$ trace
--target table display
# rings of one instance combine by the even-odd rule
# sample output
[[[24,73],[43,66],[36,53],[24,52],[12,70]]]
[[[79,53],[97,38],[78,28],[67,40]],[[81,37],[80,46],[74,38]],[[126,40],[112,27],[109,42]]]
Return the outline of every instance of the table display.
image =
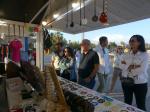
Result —
[[[73,99],[73,94],[75,98],[75,95],[80,97],[81,99],[79,102],[79,98],[76,103],[77,104],[79,105],[76,105],[76,108],[81,105],[83,104],[87,104],[89,106],[84,106],[85,107],[87,108],[85,109],[85,108],[80,111],[80,112],[84,112],[86,111],[82,111],[88,109],[87,110],[89,111],[87,112],[145,112],[141,110],[129,105],[112,98],[104,94],[101,94],[97,92],[90,89],[89,89],[77,84],[77,83],[72,82],[60,77],[59,76],[60,83],[61,81],[62,88],[63,88],[65,96],[68,96],[65,93],[66,92],[67,93],[68,91],[68,95],[70,92],[70,95],[72,98],[68,99],[66,98],[67,101],[70,105],[71,103],[69,102],[73,101]],[[75,103],[74,101],[73,103]],[[86,100],[86,103],[85,102]]]
[[[145,112],[135,107],[128,105],[115,99],[110,97],[105,94],[101,94],[97,92],[82,86],[76,83],[70,81],[61,77],[57,77],[54,68],[50,66],[46,67],[46,68],[43,74],[36,68],[36,69],[32,66],[27,63],[21,63],[21,69],[18,65],[15,69],[16,70],[20,73],[14,72],[13,73],[17,74],[17,78],[16,75],[10,74],[10,79],[9,77],[6,81],[7,87],[6,86],[8,102],[10,110],[10,112],[42,112],[43,110],[47,112],[71,112],[83,112]],[[42,79],[41,75],[45,76]],[[31,88],[28,84],[30,84]]]

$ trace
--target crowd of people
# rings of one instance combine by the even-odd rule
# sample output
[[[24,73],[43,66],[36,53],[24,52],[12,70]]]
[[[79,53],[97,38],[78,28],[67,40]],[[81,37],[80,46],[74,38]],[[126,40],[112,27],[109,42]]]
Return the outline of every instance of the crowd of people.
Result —
[[[144,38],[140,35],[133,35],[130,39],[129,41],[130,49],[127,53],[123,52],[123,48],[119,45],[117,46],[113,56],[114,56],[113,61],[113,74],[111,73],[111,69],[110,66],[112,66],[108,48],[107,49],[108,43],[108,38],[104,36],[100,37],[99,40],[99,44],[93,49],[91,49],[91,44],[90,40],[86,39],[83,39],[81,43],[81,50],[75,53],[73,48],[69,47],[64,48],[62,43],[58,43],[55,45],[56,51],[53,52],[52,59],[52,63],[54,66],[58,75],[69,80],[79,83],[79,84],[88,88],[92,89],[96,87],[97,85],[96,90],[101,93],[104,93],[106,88],[106,84],[108,80],[108,76],[112,74],[112,77],[111,84],[109,89],[109,93],[112,93],[114,89],[115,84],[118,78],[119,78],[121,82],[124,95],[124,99],[125,103],[132,105],[133,95],[134,94],[136,101],[137,107],[143,110],[146,110],[145,104],[146,96],[148,88],[147,86],[148,80],[148,75],[147,71],[148,67],[148,55],[146,51]],[[95,83],[97,83],[95,79],[97,77],[98,79],[98,85]]]

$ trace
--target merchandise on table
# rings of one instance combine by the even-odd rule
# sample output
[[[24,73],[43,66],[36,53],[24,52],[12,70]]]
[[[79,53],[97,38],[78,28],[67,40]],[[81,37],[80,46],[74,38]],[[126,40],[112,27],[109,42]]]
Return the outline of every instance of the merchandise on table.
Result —
[[[73,107],[80,108],[81,104],[84,104],[81,106],[86,108],[81,109],[78,111],[75,112],[145,112],[141,110],[140,110],[135,107],[131,106],[119,101],[112,98],[108,96],[100,94],[95,91],[89,89],[77,84],[77,83],[72,82],[60,77],[59,78],[60,81],[66,97],[66,99],[70,106],[74,109]],[[75,102],[74,98],[78,98],[78,102],[79,101],[85,102],[80,104]],[[81,110],[86,109],[90,111],[83,111]],[[88,106],[84,106],[85,103],[86,105]]]

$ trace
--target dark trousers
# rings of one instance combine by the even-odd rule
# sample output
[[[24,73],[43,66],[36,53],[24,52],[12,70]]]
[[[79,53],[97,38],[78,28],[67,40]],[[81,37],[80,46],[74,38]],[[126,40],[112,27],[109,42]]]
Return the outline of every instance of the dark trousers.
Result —
[[[124,94],[124,98],[125,102],[126,103],[130,105],[132,105],[133,95],[134,94],[135,95],[136,103],[138,108],[143,110],[146,111],[146,106],[145,105],[146,99],[147,89],[148,91],[147,83],[143,83],[145,84],[134,84],[134,86],[127,86],[123,84],[122,85],[123,90]]]
[[[79,77],[78,83],[81,85],[90,89],[94,89],[93,88],[95,84],[95,78],[93,79],[89,82],[85,82],[84,79],[80,78]]]

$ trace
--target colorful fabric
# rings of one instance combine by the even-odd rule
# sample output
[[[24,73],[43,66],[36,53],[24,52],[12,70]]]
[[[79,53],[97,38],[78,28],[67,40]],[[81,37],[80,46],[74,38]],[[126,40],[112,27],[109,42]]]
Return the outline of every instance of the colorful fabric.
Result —
[[[21,41],[20,41],[16,39],[12,41],[11,42],[9,46],[11,50],[12,56],[12,60],[16,62],[20,62],[20,49],[22,48],[22,44]]]
[[[59,78],[60,82],[63,89],[65,91],[69,91],[70,93],[75,94],[70,96],[72,98],[70,98],[67,96],[66,98],[67,102],[71,102],[72,103],[74,107],[79,108],[83,103],[83,105],[87,103],[85,102],[89,102],[88,106],[89,106],[93,105],[94,106],[91,108],[87,108],[89,107],[82,106],[82,108],[84,107],[85,107],[83,111],[82,110],[82,109],[80,110],[83,112],[145,112],[132,106],[119,101],[115,99],[105,95],[106,94],[101,94],[97,92],[82,86],[77,84],[77,83],[72,82],[60,77]],[[75,96],[78,96],[77,100],[73,100]],[[82,102],[77,102],[75,101],[80,101]],[[65,92],[65,96],[66,96],[66,92]],[[70,100],[70,101],[67,100],[71,99]],[[92,109],[93,107],[94,107],[94,109]],[[77,112],[76,110],[75,112]]]

